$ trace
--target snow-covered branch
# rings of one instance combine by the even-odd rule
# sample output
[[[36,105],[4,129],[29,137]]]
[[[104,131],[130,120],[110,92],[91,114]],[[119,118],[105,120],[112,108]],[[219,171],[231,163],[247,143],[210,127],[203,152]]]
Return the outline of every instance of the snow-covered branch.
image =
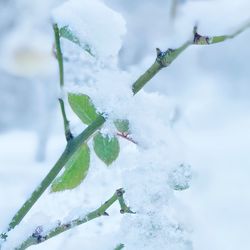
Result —
[[[106,201],[105,203],[95,210],[91,212],[86,215],[65,223],[60,223],[55,227],[46,232],[43,232],[43,227],[41,226],[37,227],[33,234],[26,239],[21,245],[14,249],[18,250],[22,250],[26,249],[30,246],[39,244],[56,236],[75,227],[83,224],[100,217],[103,216],[110,216],[107,212],[108,208],[109,208],[118,200],[121,208],[120,212],[121,214],[128,213],[133,213],[130,209],[126,204],[123,196],[125,192],[122,188],[120,188],[113,194],[111,198]],[[122,248],[117,248],[120,249]]]

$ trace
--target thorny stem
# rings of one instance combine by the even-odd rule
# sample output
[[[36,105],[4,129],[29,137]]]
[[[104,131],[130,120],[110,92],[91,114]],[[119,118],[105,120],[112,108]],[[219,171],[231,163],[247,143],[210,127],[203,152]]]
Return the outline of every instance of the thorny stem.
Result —
[[[193,38],[190,40],[186,41],[183,45],[176,49],[168,49],[167,51],[163,52],[159,49],[157,47],[157,56],[155,61],[150,68],[135,81],[132,86],[132,90],[135,95],[141,88],[142,88],[162,69],[169,66],[182,52],[190,46],[193,45],[208,45],[225,41],[233,38],[240,34],[248,28],[250,27],[250,21],[249,21],[233,33],[231,35],[217,36],[210,37],[206,36],[202,36],[197,33],[197,27],[194,28],[193,34]]]
[[[32,245],[36,245],[41,243],[47,240],[75,227],[102,216],[108,216],[107,209],[113,205],[116,201],[122,199],[124,203],[125,204],[122,203],[121,207],[121,211],[125,207],[127,207],[123,199],[123,194],[126,192],[122,189],[118,189],[113,195],[110,199],[108,199],[105,203],[95,210],[82,217],[80,217],[67,223],[60,224],[53,228],[47,232],[43,232],[43,230],[42,226],[37,227],[37,228],[34,233],[23,242],[19,247],[15,248],[15,250],[23,250],[27,248]],[[122,248],[117,248],[120,249]]]
[[[65,164],[81,145],[94,133],[104,124],[106,119],[101,115],[89,126],[79,135],[75,138],[69,141],[63,153],[52,169],[33,193],[32,193],[30,198],[29,198],[15,215],[9,224],[8,231],[12,229],[21,222],[24,217],[39,198],[52,182]],[[225,40],[233,38],[241,33],[246,30],[250,25],[250,21],[231,35],[210,37],[210,39],[204,36],[200,36],[197,32],[197,28],[194,29],[194,38],[191,40],[189,40],[180,47],[174,50],[170,49],[165,52],[161,52],[158,48],[157,51],[157,56],[156,60],[152,66],[142,75],[136,80],[132,86],[132,90],[134,94],[138,93],[141,88],[148,82],[163,68],[168,66],[188,47],[193,44],[204,45],[216,43],[225,41]],[[8,236],[7,233],[2,233],[0,237],[5,240]],[[58,28],[56,24],[54,26],[55,34],[58,34]],[[58,40],[58,35],[56,35],[56,46],[61,43]],[[62,54],[58,52],[57,56],[62,59]],[[62,68],[64,67],[60,66],[60,76],[62,73]],[[62,84],[62,80],[60,80],[61,86]]]
[[[192,44],[191,40],[186,42],[180,47],[176,49],[169,49],[163,53],[160,49],[156,48],[157,56],[155,61],[147,71],[136,80],[132,86],[132,90],[134,94],[134,95],[144,87],[147,82],[148,82],[162,69],[169,66],[184,50]]]

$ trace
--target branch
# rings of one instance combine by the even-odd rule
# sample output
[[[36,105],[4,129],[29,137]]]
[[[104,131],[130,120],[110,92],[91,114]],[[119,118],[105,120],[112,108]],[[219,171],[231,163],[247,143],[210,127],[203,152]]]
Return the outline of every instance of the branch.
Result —
[[[198,45],[209,45],[226,41],[227,40],[232,39],[239,35],[243,32],[250,27],[250,20],[243,25],[243,26],[238,29],[233,33],[229,35],[215,36],[203,36],[198,33],[197,32],[197,26],[194,27],[194,37],[193,44]]]
[[[97,209],[93,211],[82,217],[80,217],[67,223],[60,224],[47,232],[43,232],[43,227],[41,226],[37,227],[37,228],[34,233],[23,242],[19,247],[15,248],[17,250],[23,250],[27,248],[32,245],[36,245],[41,243],[54,237],[77,226],[81,225],[87,222],[100,217],[103,216],[108,216],[107,209],[113,205],[117,200],[123,199],[123,196],[123,194],[126,192],[122,189],[118,189],[113,195],[113,196]],[[124,201],[124,199],[123,201],[124,203],[122,208],[127,207]],[[117,248],[120,249],[122,248]]]
[[[167,51],[163,52],[159,49],[158,48],[156,49],[157,55],[156,59],[152,66],[142,75],[140,76],[132,86],[132,90],[134,94],[134,95],[144,87],[147,82],[148,82],[162,69],[169,66],[184,50],[192,44],[192,41],[187,41],[187,42],[177,49],[168,49]]]
[[[202,36],[197,33],[197,27],[194,27],[193,34],[193,38],[190,40],[186,41],[183,45],[176,49],[169,49],[163,53],[160,49],[156,48],[157,54],[157,56],[155,61],[151,67],[133,83],[132,88],[133,93],[136,94],[140,89],[144,87],[147,82],[148,82],[162,69],[169,66],[181,53],[191,45],[208,45],[223,42],[229,39],[231,39],[242,33],[244,31],[250,27],[250,21],[249,21],[233,33],[229,35],[217,36],[210,37],[206,36]]]
[[[96,132],[104,123],[105,122],[105,118],[100,115],[94,122],[90,125],[79,135],[70,141],[68,143],[64,151],[57,162],[56,163],[44,179],[31,195],[30,197],[23,205],[15,215],[12,219],[8,227],[8,232],[21,222],[24,217],[29,211],[35,203],[49,186],[64,166],[66,163],[82,144],[86,142],[92,134]]]
[[[128,213],[134,214],[136,213],[132,211],[126,204],[123,196],[125,192],[123,189],[118,189],[116,193],[117,193],[117,197],[120,205],[120,209],[121,207],[120,212],[121,214]]]

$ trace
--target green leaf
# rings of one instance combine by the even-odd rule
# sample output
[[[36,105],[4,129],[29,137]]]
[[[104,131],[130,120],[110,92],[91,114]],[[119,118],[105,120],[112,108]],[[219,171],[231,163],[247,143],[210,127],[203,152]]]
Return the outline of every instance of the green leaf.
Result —
[[[96,154],[106,165],[110,165],[111,163],[117,159],[120,150],[119,143],[118,139],[115,137],[110,138],[108,135],[102,135],[99,131],[94,137],[94,149]]]
[[[118,131],[122,133],[129,133],[129,121],[127,119],[123,120],[122,119],[118,119],[114,121],[114,123]]]
[[[84,43],[81,41],[80,40],[73,32],[69,27],[70,26],[65,26],[61,28],[60,27],[59,33],[60,31],[60,37],[62,37],[74,43],[79,46],[92,56],[94,56],[94,55],[91,50],[91,46],[89,44],[85,43]]]
[[[69,93],[68,96],[68,100],[70,105],[72,109],[75,113],[81,120],[81,121],[87,125],[90,125],[98,116],[98,114],[89,96],[83,94],[79,94]]]
[[[65,170],[61,176],[60,176],[52,183],[51,190],[53,192],[63,191],[69,189],[73,189],[79,185],[81,184],[81,183],[85,178],[88,172],[90,161],[90,152],[89,148],[87,144],[83,144],[73,155],[70,159],[65,166]]]

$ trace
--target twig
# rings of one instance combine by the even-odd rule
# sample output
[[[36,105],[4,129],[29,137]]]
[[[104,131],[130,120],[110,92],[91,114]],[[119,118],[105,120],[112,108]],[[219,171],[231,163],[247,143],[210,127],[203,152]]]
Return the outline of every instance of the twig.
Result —
[[[80,217],[67,223],[60,224],[47,232],[43,232],[43,227],[41,226],[37,227],[37,228],[34,233],[23,242],[19,247],[15,248],[17,250],[23,250],[27,248],[32,245],[36,245],[41,243],[54,237],[62,233],[75,227],[102,216],[108,216],[107,209],[113,205],[118,199],[119,202],[122,198],[122,202],[121,209],[127,208],[122,195],[126,192],[122,189],[118,189],[113,195],[113,196],[97,209],[89,213],[83,217]],[[129,211],[126,212],[129,213]],[[117,248],[120,249],[122,248]]]
[[[137,145],[138,143],[137,142],[132,139],[134,138],[129,137],[129,135],[125,133],[123,133],[117,132],[117,136],[118,136],[131,142]]]
[[[133,83],[132,88],[133,93],[136,94],[140,89],[144,87],[147,82],[148,82],[162,69],[169,66],[181,53],[191,45],[209,45],[226,41],[226,40],[231,39],[242,33],[244,31],[250,27],[250,21],[249,21],[233,33],[231,35],[215,36],[211,37],[207,36],[202,36],[197,33],[197,27],[194,27],[193,36],[194,37],[190,40],[186,41],[183,45],[176,49],[169,49],[163,53],[160,49],[156,48],[157,54],[157,56],[155,61],[151,67]]]
[[[121,208],[120,211],[121,214],[128,213],[134,214],[136,213],[132,211],[126,204],[123,196],[125,192],[123,189],[119,189],[116,191],[119,203]]]

